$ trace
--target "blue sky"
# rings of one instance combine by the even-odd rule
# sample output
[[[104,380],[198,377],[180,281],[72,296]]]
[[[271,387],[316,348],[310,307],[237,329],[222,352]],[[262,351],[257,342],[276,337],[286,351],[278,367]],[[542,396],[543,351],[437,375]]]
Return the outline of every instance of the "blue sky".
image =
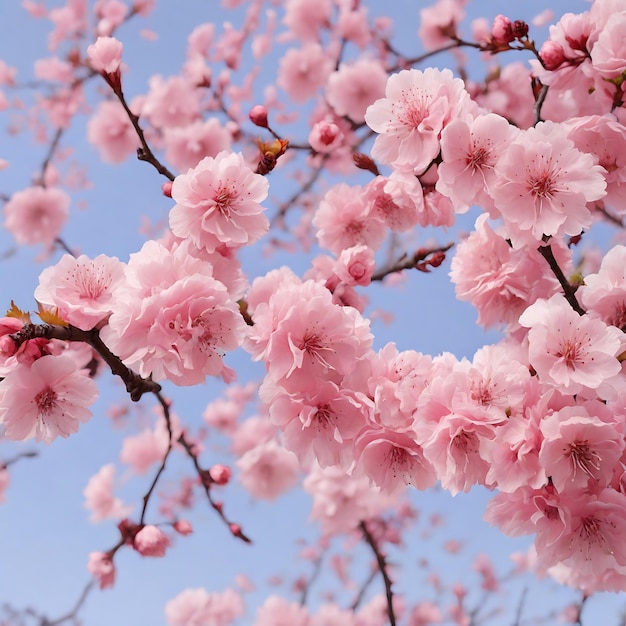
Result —
[[[109,405],[125,398],[117,381],[99,377],[102,397],[94,408],[94,417],[78,434],[47,447],[31,444],[15,447],[0,440],[0,459],[11,457],[16,450],[38,450],[40,457],[13,465],[7,500],[0,508],[0,605],[6,602],[17,608],[32,607],[54,618],[71,608],[88,578],[86,563],[90,551],[107,549],[118,540],[114,523],[90,524],[81,493],[88,479],[104,464],[116,460],[123,433],[113,430],[105,413]],[[196,532],[189,538],[179,538],[165,559],[143,559],[131,550],[121,550],[116,558],[118,577],[115,589],[92,594],[81,615],[88,626],[115,624],[164,625],[163,608],[167,600],[189,586],[218,591],[233,585],[236,574],[247,573],[260,587],[249,598],[247,623],[269,588],[262,583],[275,572],[289,579],[308,572],[306,564],[296,562],[300,537],[314,538],[317,529],[307,522],[311,500],[298,490],[273,503],[254,502],[235,482],[222,492],[228,513],[255,539],[248,547],[233,539],[200,496],[192,518]],[[124,259],[144,241],[138,231],[143,214],[155,222],[166,219],[171,203],[160,194],[161,178],[147,165],[130,159],[121,168],[99,164],[94,148],[86,143],[83,117],[68,134],[66,144],[76,147],[76,157],[87,167],[95,185],[77,196],[88,204],[86,210],[73,203],[73,216],[63,235],[69,244],[92,256],[103,253]],[[498,337],[475,326],[475,313],[469,305],[455,301],[446,264],[429,275],[414,272],[394,290],[373,286],[369,294],[373,304],[394,311],[393,325],[373,324],[377,346],[395,340],[400,349],[412,348],[427,353],[453,352],[458,356],[471,356],[478,347]],[[471,556],[480,551],[488,552],[502,571],[509,569],[508,553],[525,548],[530,541],[511,541],[481,521],[488,494],[480,490],[453,498],[442,492],[410,493],[411,502],[423,512],[423,521],[434,511],[446,517],[446,529],[424,542],[416,529],[401,557],[408,567],[397,586],[415,600],[425,591],[417,561],[424,556],[438,565],[443,578],[472,582]],[[125,76],[125,92],[131,96],[147,91],[147,79],[156,72],[166,76],[177,73],[183,61],[186,36],[200,22],[226,20],[216,1],[185,0],[183,11],[179,2],[157,0],[157,8],[149,18],[124,27],[119,33],[130,70]],[[16,0],[0,3],[0,58],[19,69],[21,81],[32,77],[32,61],[47,54],[45,42],[48,24],[27,18]],[[13,299],[24,308],[33,308],[32,294],[44,264],[36,259],[40,251],[29,247],[7,257],[1,264],[3,308]],[[0,173],[0,193],[9,194],[26,186],[43,159],[44,147],[31,144],[26,136],[2,138],[0,156],[10,160],[10,168]],[[167,389],[174,399],[176,412],[197,428],[203,408],[223,388],[211,380],[195,389]],[[393,0],[384,5],[396,22],[397,40],[405,51],[417,45],[418,7],[427,3]],[[542,615],[576,596],[549,582],[532,584],[527,604]],[[588,610],[603,624],[617,623],[617,607],[626,604],[623,595],[592,599]],[[243,257],[252,278],[286,261],[282,256],[264,257],[257,245]],[[126,502],[134,502],[137,511],[150,477],[129,478],[120,492]],[[503,8],[497,0],[470,2],[468,13],[491,17]],[[452,561],[440,548],[447,537],[468,541],[468,547]],[[244,355],[232,355],[242,380],[258,378],[261,370],[249,366]],[[206,465],[223,459],[223,440],[218,436],[209,438]],[[530,0],[509,17],[528,19],[545,8],[544,2]],[[188,461],[174,458],[164,484],[191,470]],[[9,234],[0,230],[0,256],[14,246]],[[160,34],[156,42],[139,37],[138,29],[146,27]],[[435,235],[440,243],[455,240],[456,230]],[[568,10],[581,11],[589,4],[578,0],[567,3]],[[522,586],[517,584],[507,602],[515,608]],[[275,69],[267,64],[260,82],[272,80]],[[362,547],[357,565],[363,566],[368,552]],[[470,229],[475,212],[458,226]],[[335,584],[332,578],[321,579],[319,587]],[[364,3],[380,12],[380,4],[371,0]],[[0,114],[3,129],[8,123],[8,115]],[[472,64],[471,70],[480,76],[483,69]],[[149,414],[152,403],[148,400],[142,410]]]

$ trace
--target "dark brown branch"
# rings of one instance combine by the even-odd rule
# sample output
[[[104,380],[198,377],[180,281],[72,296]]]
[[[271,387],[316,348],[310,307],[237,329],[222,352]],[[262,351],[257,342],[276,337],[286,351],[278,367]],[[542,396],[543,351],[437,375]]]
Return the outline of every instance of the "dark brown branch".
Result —
[[[173,182],[176,176],[157,159],[146,141],[144,133],[139,123],[139,117],[131,111],[126,101],[122,89],[112,89],[126,112],[133,127],[141,143],[141,147],[137,149],[137,158],[142,161],[148,162],[161,174]]]
[[[575,294],[576,288],[568,281],[555,258],[552,250],[550,244],[547,244],[539,246],[538,251],[542,255],[549,265],[554,274],[561,285],[566,299],[573,309],[581,316],[587,312],[580,305],[577,300]]]
[[[358,526],[363,534],[364,538],[374,553],[379,569],[384,581],[387,603],[387,610],[390,626],[396,626],[396,620],[393,605],[393,593],[391,588],[392,583],[387,571],[387,563],[385,557],[380,550],[376,540],[367,527],[366,523],[363,520]]]
[[[161,391],[161,386],[149,378],[145,379],[125,365],[118,356],[112,353],[102,340],[97,329],[86,331],[70,325],[66,326],[41,324],[27,324],[19,331],[11,336],[17,347],[26,341],[37,338],[56,339],[64,341],[87,343],[96,351],[109,366],[113,374],[120,377],[124,383],[132,401],[137,402],[144,393],[157,393]]]

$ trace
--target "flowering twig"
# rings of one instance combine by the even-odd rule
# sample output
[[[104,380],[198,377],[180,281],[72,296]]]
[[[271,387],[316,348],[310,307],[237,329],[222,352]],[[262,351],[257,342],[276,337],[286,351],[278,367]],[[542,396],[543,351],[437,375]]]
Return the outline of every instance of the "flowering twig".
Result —
[[[408,257],[404,255],[393,264],[374,273],[371,279],[373,281],[381,281],[388,275],[408,269],[417,269],[426,273],[430,272],[427,266],[438,267],[445,259],[445,253],[453,247],[453,242],[446,245],[433,248],[422,248],[416,251],[412,256]]]
[[[192,461],[210,504],[227,526],[232,534],[246,543],[252,543],[251,539],[244,534],[239,524],[230,521],[224,513],[222,504],[214,500],[210,490],[213,482],[209,472],[201,468],[196,454],[191,443],[187,441],[184,433],[179,436],[178,441],[183,447]]]

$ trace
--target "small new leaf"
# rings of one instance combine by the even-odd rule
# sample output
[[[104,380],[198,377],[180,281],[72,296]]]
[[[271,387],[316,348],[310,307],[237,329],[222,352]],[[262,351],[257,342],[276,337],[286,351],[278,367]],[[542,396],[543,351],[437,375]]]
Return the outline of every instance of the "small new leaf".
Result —
[[[32,323],[31,321],[30,314],[19,309],[12,299],[11,301],[11,306],[6,313],[6,317],[16,318],[23,322],[25,325]]]
[[[70,324],[61,317],[59,316],[57,307],[53,311],[44,309],[42,305],[38,301],[38,310],[37,314],[44,323],[50,325],[56,325],[66,327],[68,327]]]

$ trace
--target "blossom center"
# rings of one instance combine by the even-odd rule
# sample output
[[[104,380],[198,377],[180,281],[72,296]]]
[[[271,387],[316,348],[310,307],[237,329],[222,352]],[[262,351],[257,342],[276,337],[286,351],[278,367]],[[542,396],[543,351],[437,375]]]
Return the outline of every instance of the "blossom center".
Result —
[[[37,405],[39,415],[44,418],[52,414],[57,407],[58,394],[51,388],[47,386],[35,396],[35,402]]]
[[[576,441],[569,444],[569,450],[565,453],[570,459],[572,463],[574,474],[579,470],[592,477],[594,476],[594,470],[599,471],[600,469],[599,463],[600,457],[597,452],[593,451],[590,447],[587,441]]]

